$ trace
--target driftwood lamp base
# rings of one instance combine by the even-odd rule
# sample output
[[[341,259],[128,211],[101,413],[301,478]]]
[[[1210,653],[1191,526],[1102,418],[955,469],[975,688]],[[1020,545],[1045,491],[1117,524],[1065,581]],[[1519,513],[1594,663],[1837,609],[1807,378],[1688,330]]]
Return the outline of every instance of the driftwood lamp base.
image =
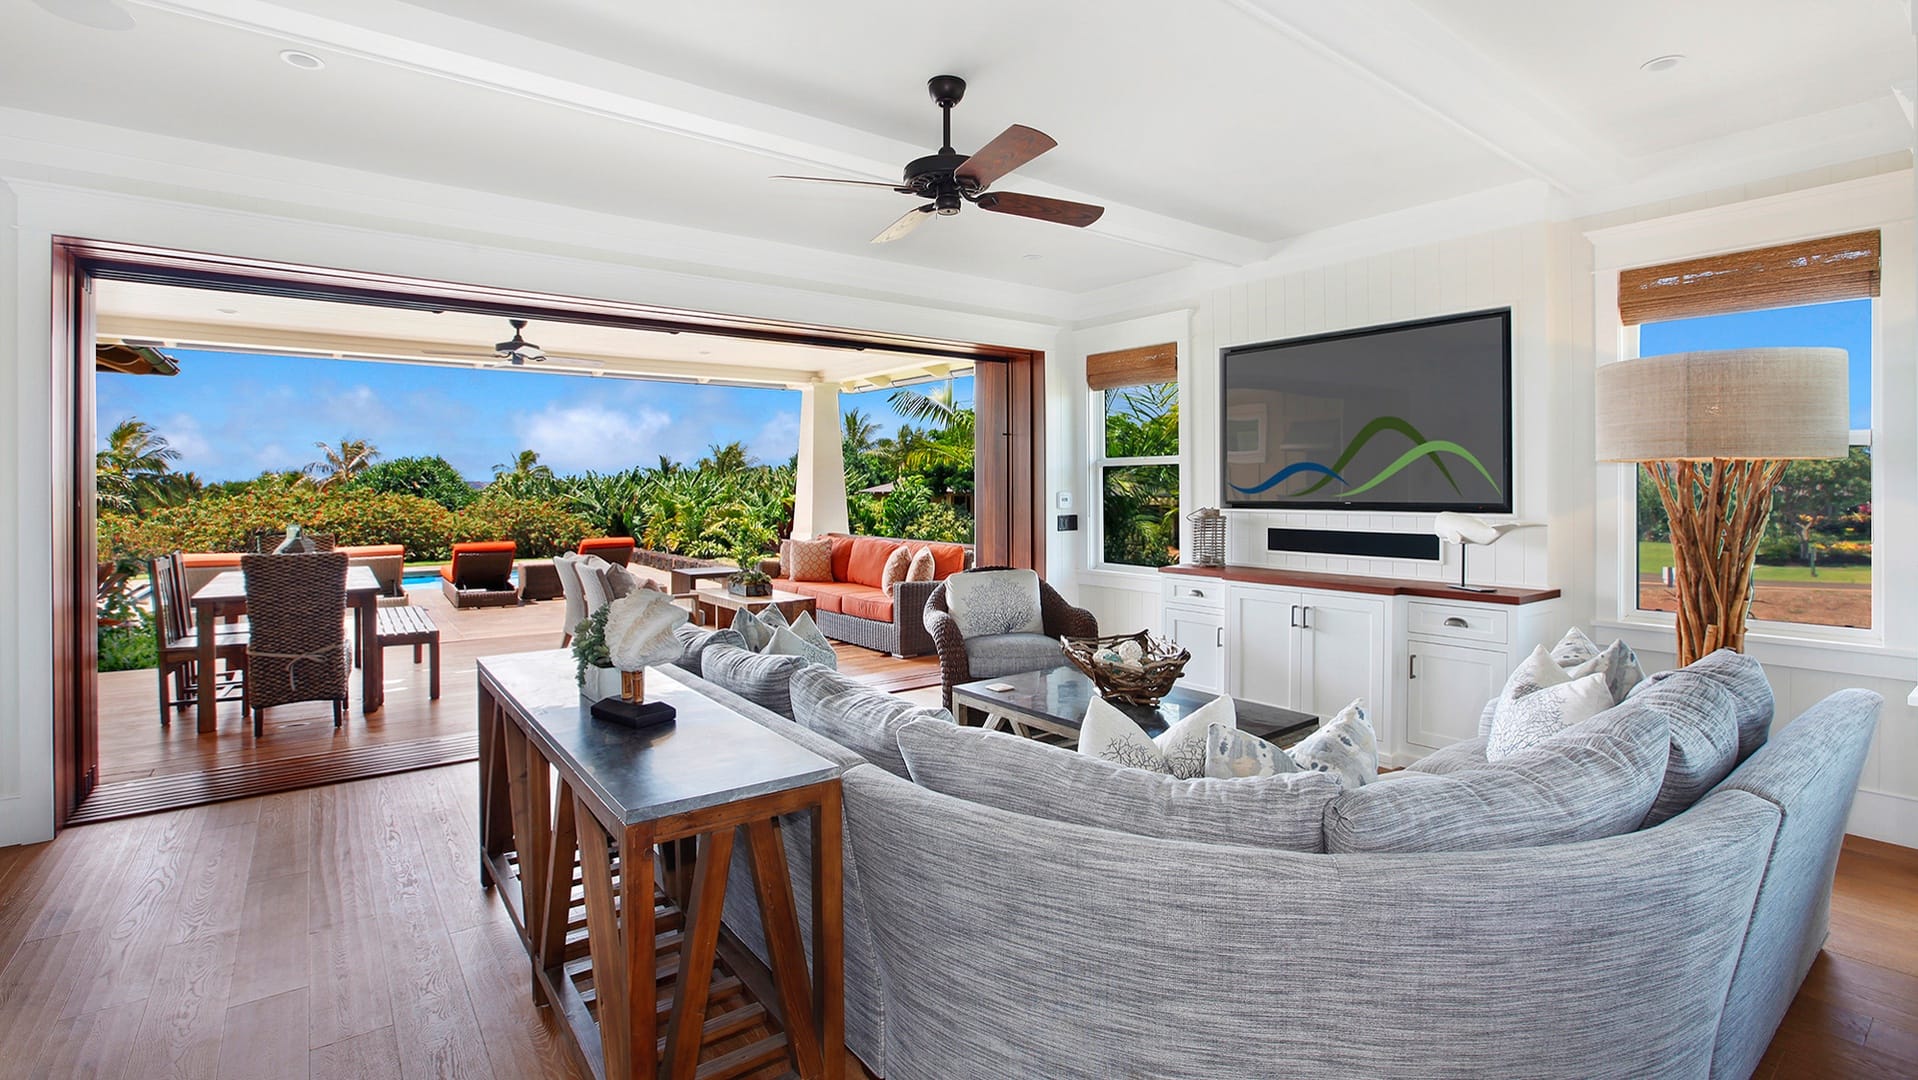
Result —
[[[1709,462],[1679,461],[1650,461],[1642,463],[1658,487],[1670,521],[1677,600],[1677,662],[1682,667],[1722,647],[1743,652],[1757,549],[1770,511],[1773,492],[1785,468],[1786,461],[1757,459],[1716,459]]]

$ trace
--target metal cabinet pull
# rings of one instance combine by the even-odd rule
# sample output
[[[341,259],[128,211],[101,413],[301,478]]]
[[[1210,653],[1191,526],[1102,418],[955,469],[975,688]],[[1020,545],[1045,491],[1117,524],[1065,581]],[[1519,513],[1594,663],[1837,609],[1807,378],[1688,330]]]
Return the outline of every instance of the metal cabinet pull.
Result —
[[[1311,605],[1306,605],[1301,608],[1302,616],[1300,626],[1307,629],[1311,629],[1310,618],[1310,613],[1313,609]]]
[[[1290,627],[1295,628],[1300,627],[1300,605],[1291,605],[1290,612]]]
[[[1408,673],[1408,679],[1415,679],[1418,677],[1417,670],[1417,661],[1418,657],[1415,653],[1409,656]]]
[[[1223,627],[1222,625],[1216,628],[1216,645],[1220,647],[1224,647],[1223,634]]]
[[[1464,618],[1456,616],[1446,617],[1443,623],[1444,626],[1450,628],[1469,628],[1469,622]]]
[[[1203,590],[1194,588],[1189,590],[1189,596],[1197,598],[1203,598],[1205,594]]]

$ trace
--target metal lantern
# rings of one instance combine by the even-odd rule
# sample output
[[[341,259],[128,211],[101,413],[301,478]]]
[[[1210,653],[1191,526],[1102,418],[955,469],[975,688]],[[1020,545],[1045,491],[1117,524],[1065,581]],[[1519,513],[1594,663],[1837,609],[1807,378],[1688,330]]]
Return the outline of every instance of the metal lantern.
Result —
[[[1190,562],[1195,565],[1213,567],[1225,565],[1226,545],[1225,517],[1218,508],[1201,508],[1188,515],[1188,520],[1192,523],[1191,552]]]

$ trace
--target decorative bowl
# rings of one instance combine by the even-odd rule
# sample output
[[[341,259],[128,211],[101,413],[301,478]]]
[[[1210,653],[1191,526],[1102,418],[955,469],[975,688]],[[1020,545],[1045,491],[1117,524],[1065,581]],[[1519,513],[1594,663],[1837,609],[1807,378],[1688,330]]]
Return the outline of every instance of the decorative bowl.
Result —
[[[1145,706],[1155,705],[1169,692],[1190,659],[1189,651],[1170,640],[1143,630],[1136,633],[1096,637],[1064,638],[1062,645],[1065,656],[1080,671],[1093,681],[1103,698],[1110,700]]]

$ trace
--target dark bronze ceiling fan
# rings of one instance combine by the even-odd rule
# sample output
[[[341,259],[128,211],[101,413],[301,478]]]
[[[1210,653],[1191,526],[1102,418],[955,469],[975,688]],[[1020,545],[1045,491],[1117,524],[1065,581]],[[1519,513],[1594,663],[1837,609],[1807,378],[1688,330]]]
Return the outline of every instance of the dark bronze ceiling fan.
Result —
[[[874,244],[897,240],[934,215],[957,215],[967,201],[984,210],[1079,227],[1089,226],[1101,217],[1104,207],[1046,197],[988,190],[994,182],[1056,146],[1056,141],[1038,130],[1015,123],[971,156],[955,152],[951,136],[951,110],[962,100],[966,87],[965,79],[952,75],[940,75],[928,80],[928,92],[942,112],[942,145],[938,153],[916,159],[905,167],[902,183],[801,176],[774,176],[781,179],[886,189],[932,201],[914,208],[871,239]]]

